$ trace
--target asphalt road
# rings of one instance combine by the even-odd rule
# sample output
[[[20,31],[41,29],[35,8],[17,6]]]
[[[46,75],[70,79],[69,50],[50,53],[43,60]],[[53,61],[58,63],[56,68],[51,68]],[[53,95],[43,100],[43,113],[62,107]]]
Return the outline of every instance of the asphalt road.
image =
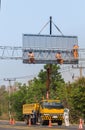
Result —
[[[10,126],[9,121],[0,121],[0,130],[39,130],[37,129],[42,130],[50,130],[48,129],[52,130],[56,129],[57,130],[78,130],[79,129],[79,125],[71,125],[68,127],[67,127],[64,125],[61,126],[53,125],[51,127],[47,126],[35,125],[33,125],[29,126],[28,124],[28,126],[23,123],[25,122],[17,122],[13,125],[11,125]],[[83,127],[83,130],[85,129],[85,124]]]

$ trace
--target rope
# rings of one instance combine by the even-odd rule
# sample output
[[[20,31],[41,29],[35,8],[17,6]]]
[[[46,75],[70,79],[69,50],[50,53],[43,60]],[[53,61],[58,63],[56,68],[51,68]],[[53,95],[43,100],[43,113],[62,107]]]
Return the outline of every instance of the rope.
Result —
[[[38,34],[40,35],[40,34],[48,24],[50,22],[48,21],[43,27]]]
[[[53,24],[62,35],[63,36],[64,36],[60,29],[53,23]]]

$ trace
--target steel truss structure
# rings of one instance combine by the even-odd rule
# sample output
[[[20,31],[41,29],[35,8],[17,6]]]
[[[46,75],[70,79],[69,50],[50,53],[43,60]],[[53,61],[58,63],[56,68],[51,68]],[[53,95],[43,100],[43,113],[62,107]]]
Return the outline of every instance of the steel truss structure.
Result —
[[[0,59],[4,59],[11,60],[9,59],[18,60],[22,60],[22,49],[23,51],[22,47],[18,47],[4,46],[0,46]]]
[[[62,49],[64,50],[60,49],[32,49],[32,51],[35,55],[35,63],[42,64],[48,64],[49,63],[54,64],[52,63],[57,64],[58,64],[56,57],[55,58],[56,53],[60,52],[62,56],[63,61],[64,59],[64,64],[77,64],[78,63],[78,59],[74,59],[73,57],[73,53],[72,50],[68,50]],[[24,53],[23,58],[25,57],[26,59],[23,60],[24,63],[29,63],[27,56],[27,53],[31,52],[30,51],[30,47],[28,50],[27,48],[22,51],[24,51],[23,55]]]
[[[66,50],[58,49],[54,49],[54,48],[49,50],[48,48],[48,50],[46,49],[42,50],[44,49],[38,49],[40,48],[36,49],[36,48],[32,50],[35,54],[36,51],[35,61],[36,59],[38,60],[37,63],[45,64],[48,63],[53,63],[51,64],[56,63],[58,62],[54,59],[56,58],[52,59],[54,54],[55,57],[56,52],[60,51],[63,56],[64,61],[65,65],[67,63],[74,62],[72,63],[77,63],[77,60],[80,60],[78,61],[80,62],[84,62],[85,60],[85,51],[84,47],[83,49],[78,49],[78,53],[79,55],[78,59],[76,60],[76,59],[71,58],[73,57],[72,50]],[[30,48],[17,47],[5,46],[0,46],[0,59],[15,60],[23,60],[23,52],[24,50],[27,54],[29,52]],[[29,62],[27,61],[26,61],[27,63]]]

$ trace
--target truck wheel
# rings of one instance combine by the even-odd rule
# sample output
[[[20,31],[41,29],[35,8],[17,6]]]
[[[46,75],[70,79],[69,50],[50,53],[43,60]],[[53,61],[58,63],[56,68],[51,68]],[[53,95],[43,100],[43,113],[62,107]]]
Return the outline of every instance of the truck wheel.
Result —
[[[36,118],[32,118],[31,120],[31,124],[36,125]]]
[[[49,120],[45,120],[45,125],[49,125]]]
[[[43,120],[42,123],[42,125],[49,125],[49,120]]]
[[[26,125],[28,125],[28,119],[25,118],[24,120]]]
[[[44,125],[46,125],[46,123],[44,119],[41,124]]]
[[[58,122],[59,127],[61,124],[62,126],[62,121],[61,120],[59,121]]]
[[[42,121],[41,115],[38,119],[38,121],[41,125],[45,125],[45,121],[43,119]]]

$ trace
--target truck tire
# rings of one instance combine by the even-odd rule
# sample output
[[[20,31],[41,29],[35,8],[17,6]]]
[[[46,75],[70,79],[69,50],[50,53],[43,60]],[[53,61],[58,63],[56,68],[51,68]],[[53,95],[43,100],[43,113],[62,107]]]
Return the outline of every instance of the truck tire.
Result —
[[[27,126],[29,123],[29,115],[25,115],[24,117],[24,121]]]
[[[28,124],[28,119],[26,118],[25,117],[24,121],[27,126]]]
[[[36,125],[36,118],[32,118],[31,120],[31,124],[34,125]]]
[[[42,120],[42,117],[40,115],[38,118],[38,122],[42,125],[48,125],[49,124],[49,120]]]
[[[43,120],[42,123],[42,125],[49,125],[49,120]]]
[[[38,121],[41,125],[45,125],[45,121],[41,119],[43,118],[40,116],[38,117]]]
[[[58,122],[58,126],[62,125],[62,120],[59,120]]]

